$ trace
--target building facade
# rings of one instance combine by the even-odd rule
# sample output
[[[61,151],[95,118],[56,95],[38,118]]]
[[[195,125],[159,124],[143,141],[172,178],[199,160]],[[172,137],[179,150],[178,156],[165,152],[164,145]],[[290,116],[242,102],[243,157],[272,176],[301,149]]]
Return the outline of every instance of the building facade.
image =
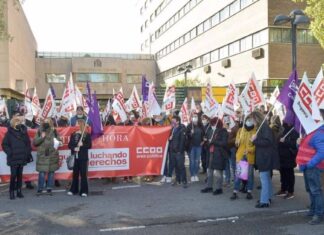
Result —
[[[276,15],[283,14],[287,15],[294,9],[304,9],[304,5],[295,3],[290,0],[225,0],[221,1],[209,0],[142,0],[139,11],[142,18],[142,24],[140,28],[142,35],[141,51],[145,53],[151,53],[155,55],[158,67],[157,78],[159,84],[165,83],[171,84],[176,80],[184,79],[184,74],[178,69],[191,65],[193,70],[187,74],[188,79],[200,80],[203,84],[209,79],[214,86],[227,86],[232,79],[237,84],[245,84],[253,71],[258,80],[263,82],[263,86],[272,86],[281,85],[291,72],[291,25],[275,26],[273,22]],[[315,77],[324,61],[324,52],[305,24],[304,26],[298,26],[297,35],[297,67],[300,77],[305,70],[310,78]]]

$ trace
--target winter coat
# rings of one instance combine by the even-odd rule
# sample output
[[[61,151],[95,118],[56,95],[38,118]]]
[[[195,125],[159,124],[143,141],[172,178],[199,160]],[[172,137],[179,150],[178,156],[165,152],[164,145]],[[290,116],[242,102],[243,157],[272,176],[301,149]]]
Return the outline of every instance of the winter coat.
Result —
[[[316,150],[316,153],[312,158],[307,164],[308,169],[309,168],[318,167],[316,166],[324,160],[324,133],[323,135],[324,129],[324,125],[323,125],[317,129],[314,134],[309,143],[309,144],[312,148]]]
[[[77,115],[76,115],[74,116],[70,119],[70,125],[72,126],[76,126],[77,120],[81,118],[77,117]],[[87,124],[87,125],[91,126],[92,123],[91,122],[89,118],[88,120],[87,117],[88,116],[82,115],[84,116],[80,119],[84,119],[85,121],[87,120]]]
[[[261,127],[258,133],[256,139],[252,142],[255,146],[256,164],[257,169],[261,172],[268,171],[270,171],[274,169],[279,169],[279,158],[278,154],[277,145],[275,142],[273,133],[271,129],[267,123],[264,123]]]
[[[184,126],[180,125],[179,127],[176,127],[172,129],[171,134],[172,138],[173,139],[169,140],[169,146],[170,152],[175,153],[184,153],[185,149],[186,131]]]
[[[252,136],[256,133],[256,129],[255,126],[252,130],[248,131],[243,127],[242,128],[241,127],[237,133],[236,140],[236,141],[239,145],[236,154],[236,162],[242,161],[245,151],[247,152],[246,156],[247,160],[250,165],[254,165],[255,163],[255,148],[254,144],[250,140]]]
[[[35,136],[33,143],[37,148],[37,152],[36,171],[41,172],[54,172],[59,169],[59,152],[54,147],[54,138],[56,138],[60,141],[60,138],[54,128],[49,128],[49,129],[45,131],[46,135],[43,139],[40,134],[44,131],[42,127],[40,127]]]
[[[197,147],[201,146],[202,142],[203,142],[203,138],[205,133],[204,134],[204,129],[202,125],[194,125],[190,123],[187,127],[186,131],[187,133],[187,144],[189,145],[188,149],[190,149],[192,147]],[[193,128],[194,132],[192,134],[192,130]]]
[[[279,156],[280,160],[280,167],[283,168],[292,168],[296,167],[296,163],[297,149],[296,142],[299,136],[299,134],[294,130],[292,131],[291,131],[289,135],[286,137],[284,142],[279,142],[278,147]],[[281,138],[285,136],[293,127],[290,126],[290,127],[286,124],[283,125],[284,130],[280,137]]]
[[[79,161],[88,161],[89,159],[88,155],[88,151],[92,146],[91,134],[85,132],[83,137],[82,140],[83,145],[81,146],[77,155]],[[77,146],[81,137],[81,133],[79,132],[75,132],[71,134],[70,139],[68,146],[71,151],[71,154],[75,154],[75,152],[74,150]]]
[[[209,167],[210,169],[219,170],[225,170],[228,161],[229,155],[229,151],[227,147],[228,139],[228,133],[226,129],[224,128],[217,128],[215,131],[210,143],[210,154]]]
[[[236,125],[232,128],[231,129],[229,133],[228,142],[228,148],[231,149],[235,147],[235,143],[237,134],[239,129],[238,125]]]
[[[31,155],[31,143],[27,133],[27,129],[26,127],[20,128],[22,129],[17,130],[12,127],[9,127],[7,133],[6,133],[2,143],[2,147],[7,156],[7,165],[10,166],[25,165],[29,162],[30,162],[32,158]]]

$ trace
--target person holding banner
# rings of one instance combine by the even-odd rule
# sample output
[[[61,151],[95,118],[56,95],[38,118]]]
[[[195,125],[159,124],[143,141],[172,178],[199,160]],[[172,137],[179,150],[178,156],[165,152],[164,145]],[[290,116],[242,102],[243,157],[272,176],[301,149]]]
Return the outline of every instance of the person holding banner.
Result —
[[[89,159],[88,154],[89,150],[92,146],[91,135],[87,131],[85,122],[87,121],[82,118],[77,119],[76,126],[80,129],[71,134],[70,139],[68,146],[71,151],[71,155],[75,155],[75,160],[73,170],[73,175],[72,184],[70,189],[68,193],[70,196],[78,194],[83,197],[87,197],[88,193],[88,181],[87,177],[88,169],[88,163]],[[81,186],[79,192],[79,174],[81,177]]]
[[[58,148],[62,143],[58,134],[53,125],[53,122],[51,118],[47,118],[43,120],[41,125],[37,132],[32,144],[37,147],[37,154],[36,169],[39,173],[38,182],[38,187],[37,196],[41,195],[43,191],[45,183],[45,178],[47,173],[47,184],[46,186],[48,195],[52,195],[52,190],[54,182],[54,172],[59,169],[59,155]]]
[[[32,161],[31,148],[31,144],[26,128],[22,125],[20,117],[14,117],[11,121],[7,132],[4,138],[2,143],[2,147],[7,156],[7,165],[10,166],[10,182],[9,186],[10,200],[15,200],[15,189],[17,189],[17,198],[23,198],[22,189],[23,167],[28,163]]]
[[[309,134],[302,140],[298,139],[296,143],[300,143],[298,152],[297,157],[297,161],[299,168],[304,174],[305,188],[309,195],[311,204],[310,209],[307,215],[313,217],[308,223],[312,225],[318,224],[323,221],[324,209],[324,201],[322,188],[321,181],[321,175],[324,169],[324,123],[319,128]],[[324,109],[320,109],[320,114],[324,120]]]
[[[256,167],[259,171],[260,178],[261,184],[261,193],[259,202],[254,206],[257,208],[266,208],[270,206],[272,196],[272,192],[271,171],[274,169],[279,169],[279,158],[277,149],[277,145],[275,142],[273,133],[267,122],[264,122],[265,116],[256,110],[250,114],[253,122],[257,129],[257,132],[251,138],[252,143],[255,145]]]

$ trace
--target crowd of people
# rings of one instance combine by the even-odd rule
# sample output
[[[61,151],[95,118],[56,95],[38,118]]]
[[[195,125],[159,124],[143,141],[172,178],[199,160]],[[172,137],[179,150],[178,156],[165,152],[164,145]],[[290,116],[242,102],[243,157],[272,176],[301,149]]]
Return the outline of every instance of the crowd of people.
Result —
[[[239,192],[246,193],[246,200],[254,199],[252,193],[255,188],[255,172],[259,171],[260,183],[260,196],[255,208],[269,208],[274,194],[287,200],[294,198],[294,194],[296,158],[299,148],[303,149],[308,158],[308,162],[299,166],[304,175],[306,190],[309,194],[311,203],[309,213],[312,218],[309,224],[318,224],[322,219],[324,214],[322,189],[320,179],[324,156],[324,124],[304,143],[308,136],[302,139],[292,126],[282,121],[278,116],[265,112],[263,107],[256,109],[248,115],[244,116],[240,112],[236,112],[236,119],[225,115],[222,119],[216,117],[210,118],[202,112],[201,108],[198,104],[196,112],[192,114],[188,125],[181,124],[180,114],[176,111],[169,115],[162,113],[151,118],[140,119],[138,113],[134,112],[129,113],[128,118],[125,122],[116,121],[111,113],[101,119],[104,126],[115,125],[172,126],[169,138],[168,152],[161,183],[170,183],[175,186],[180,185],[187,189],[189,179],[191,183],[199,181],[199,173],[207,175],[203,180],[206,185],[201,191],[201,193],[223,194],[223,186],[233,184],[233,193],[229,196],[229,200],[236,200],[240,197]],[[37,154],[36,169],[39,173],[37,195],[44,193],[51,194],[54,183],[54,174],[58,167],[58,147],[63,143],[54,127],[78,126],[77,131],[72,133],[68,147],[76,157],[73,170],[73,177],[71,185],[68,191],[68,195],[79,195],[84,197],[88,195],[88,182],[87,178],[88,158],[88,151],[91,147],[91,138],[85,127],[91,124],[80,105],[75,116],[70,119],[63,117],[56,121],[49,119],[43,120],[40,126],[33,126],[39,129],[32,143],[28,138],[26,124],[23,117],[19,112],[8,122],[0,122],[8,124],[8,131],[1,146],[7,155],[7,163],[11,170],[10,187],[9,185],[10,199],[22,198],[22,180],[23,166],[32,161],[31,148],[32,144],[37,147]],[[237,164],[242,161],[248,162],[247,179],[237,177]],[[279,170],[281,186],[277,193],[273,194],[272,180],[273,170]],[[185,167],[185,152],[189,158],[189,178]],[[322,115],[324,120],[324,110],[320,110]],[[79,188],[79,175],[81,179],[81,184]],[[124,179],[131,180],[131,176]]]

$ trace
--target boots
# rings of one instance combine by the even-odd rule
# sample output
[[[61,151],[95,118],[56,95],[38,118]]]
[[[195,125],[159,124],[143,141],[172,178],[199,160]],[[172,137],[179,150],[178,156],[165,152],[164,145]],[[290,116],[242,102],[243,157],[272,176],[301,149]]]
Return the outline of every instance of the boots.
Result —
[[[15,196],[14,191],[10,191],[10,200],[14,200],[15,198]]]
[[[17,197],[20,198],[24,198],[23,194],[22,193],[21,188],[19,189],[17,189]]]

